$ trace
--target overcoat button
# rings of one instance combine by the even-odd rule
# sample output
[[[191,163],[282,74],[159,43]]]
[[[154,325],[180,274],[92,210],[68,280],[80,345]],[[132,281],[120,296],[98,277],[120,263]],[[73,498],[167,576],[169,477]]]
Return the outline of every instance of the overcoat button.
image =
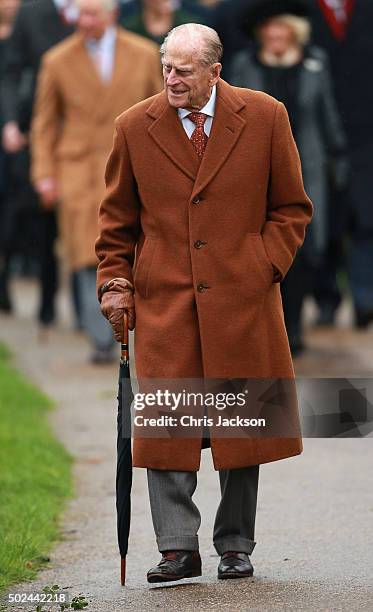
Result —
[[[200,283],[197,287],[197,291],[201,293],[208,289],[209,287],[209,286],[203,283]]]
[[[199,204],[201,200],[200,196],[195,196],[192,201],[193,204]]]
[[[199,249],[206,244],[206,242],[199,240],[194,243],[194,247],[197,249]]]

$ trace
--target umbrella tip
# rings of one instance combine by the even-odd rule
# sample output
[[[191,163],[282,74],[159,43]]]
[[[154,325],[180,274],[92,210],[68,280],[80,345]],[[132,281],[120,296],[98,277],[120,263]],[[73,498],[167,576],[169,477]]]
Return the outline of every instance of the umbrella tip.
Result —
[[[126,576],[126,558],[122,558],[121,561],[121,585],[124,586],[125,586]]]

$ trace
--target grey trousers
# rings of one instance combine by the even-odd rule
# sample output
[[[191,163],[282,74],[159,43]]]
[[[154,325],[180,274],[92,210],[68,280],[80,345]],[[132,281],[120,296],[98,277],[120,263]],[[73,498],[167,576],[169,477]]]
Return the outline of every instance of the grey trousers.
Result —
[[[159,551],[163,552],[167,550],[195,550],[199,549],[197,533],[201,522],[200,513],[192,498],[197,485],[197,472],[183,472],[147,469],[150,502],[153,524]],[[214,547],[219,555],[229,551],[244,552],[251,554],[256,544],[254,538],[259,472],[259,465],[244,468],[219,471],[221,494],[221,500],[216,514],[213,535]]]
[[[100,308],[96,294],[96,267],[87,267],[77,270],[76,274],[79,296],[81,304],[83,326],[89,337],[93,346],[98,349],[109,349],[114,346],[115,342],[114,340],[111,326],[102,314]]]

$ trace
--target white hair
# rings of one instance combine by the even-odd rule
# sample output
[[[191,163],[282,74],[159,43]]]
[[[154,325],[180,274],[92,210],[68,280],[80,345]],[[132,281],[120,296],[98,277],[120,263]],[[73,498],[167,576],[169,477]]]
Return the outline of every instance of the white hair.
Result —
[[[310,22],[307,18],[298,16],[291,14],[283,14],[281,15],[277,15],[273,18],[289,26],[293,32],[298,44],[301,46],[305,46],[309,42],[311,35],[311,26]]]
[[[173,28],[166,36],[160,50],[162,58],[167,50],[167,46],[170,40],[171,39],[176,36],[180,37],[182,40],[194,43],[201,46],[200,60],[202,64],[209,66],[221,61],[223,51],[223,47],[217,32],[213,29],[205,25],[194,23],[187,23]]]

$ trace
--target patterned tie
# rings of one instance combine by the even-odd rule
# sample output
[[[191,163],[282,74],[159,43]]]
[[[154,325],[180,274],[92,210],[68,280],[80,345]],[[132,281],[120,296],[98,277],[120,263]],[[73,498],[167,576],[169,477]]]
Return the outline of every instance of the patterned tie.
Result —
[[[208,137],[205,133],[204,129],[204,125],[207,118],[206,114],[198,112],[192,112],[187,116],[196,126],[196,127],[190,139],[194,147],[199,158],[202,159],[204,154],[208,139]]]

